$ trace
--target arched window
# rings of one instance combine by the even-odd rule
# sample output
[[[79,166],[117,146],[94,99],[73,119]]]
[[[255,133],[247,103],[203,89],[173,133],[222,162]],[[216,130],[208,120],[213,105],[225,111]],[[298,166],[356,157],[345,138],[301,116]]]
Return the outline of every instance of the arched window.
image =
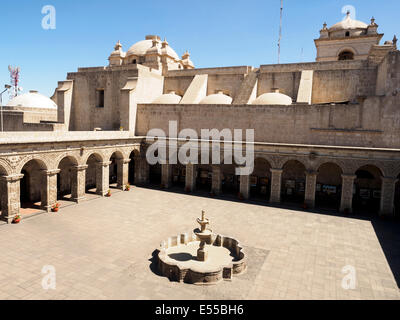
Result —
[[[347,51],[342,51],[339,55],[338,59],[339,61],[344,60],[354,60],[354,53],[350,51],[346,50]]]

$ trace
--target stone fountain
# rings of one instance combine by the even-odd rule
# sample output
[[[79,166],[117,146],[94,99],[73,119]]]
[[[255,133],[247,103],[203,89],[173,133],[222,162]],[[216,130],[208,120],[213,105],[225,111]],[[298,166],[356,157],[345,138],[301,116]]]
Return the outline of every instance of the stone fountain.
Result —
[[[162,275],[168,277],[171,281],[175,281],[196,284],[214,284],[224,280],[232,280],[233,276],[241,274],[245,271],[247,267],[246,256],[240,243],[235,239],[215,233],[209,228],[210,220],[205,216],[205,212],[203,209],[201,217],[196,220],[200,227],[189,233],[184,233],[169,238],[161,243],[158,256],[158,269]]]

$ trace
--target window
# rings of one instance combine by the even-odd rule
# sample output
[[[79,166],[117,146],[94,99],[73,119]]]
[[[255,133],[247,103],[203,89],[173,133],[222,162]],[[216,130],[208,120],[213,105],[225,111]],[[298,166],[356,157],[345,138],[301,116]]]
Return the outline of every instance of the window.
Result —
[[[137,64],[137,60],[135,58],[132,62],[132,64]]]
[[[96,94],[96,106],[99,108],[104,108],[104,89],[97,89]]]
[[[354,53],[350,51],[342,51],[339,55],[338,59],[339,61],[346,60],[354,60]]]
[[[350,37],[350,32],[348,30],[345,34],[346,37]]]

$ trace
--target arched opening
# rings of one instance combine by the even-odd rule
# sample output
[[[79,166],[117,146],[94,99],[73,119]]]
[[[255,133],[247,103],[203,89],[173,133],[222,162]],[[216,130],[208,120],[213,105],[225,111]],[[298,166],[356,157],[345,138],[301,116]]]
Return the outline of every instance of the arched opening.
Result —
[[[345,34],[345,37],[350,37],[350,32],[348,30]]]
[[[343,51],[339,54],[338,59],[339,61],[348,60],[354,60],[354,53],[348,50],[344,50],[346,51]]]
[[[256,158],[254,164],[254,170],[250,178],[250,195],[252,198],[265,200],[269,201],[270,197],[271,189],[271,167],[268,161],[264,159],[260,158]]]
[[[380,209],[382,178],[381,180],[382,174],[380,169],[375,166],[371,165],[367,165],[362,167],[356,171],[355,188],[354,187],[353,206],[354,212],[361,214],[378,214]]]
[[[186,176],[186,166],[179,163],[178,164],[172,165],[172,185],[181,188],[185,188]]]
[[[98,193],[96,192],[101,189],[102,180],[102,175],[100,171],[101,169],[98,165],[103,162],[103,160],[101,156],[95,153],[90,155],[86,163],[88,167],[86,170],[86,183],[85,185],[86,193],[94,194]]]
[[[304,203],[305,195],[305,173],[306,169],[304,165],[300,162],[296,160],[289,160],[283,167],[281,196],[282,202],[291,203]]]
[[[203,191],[210,192],[212,187],[212,166],[210,165],[200,164],[197,166],[196,185],[196,189],[200,191]]]
[[[134,185],[137,181],[135,163],[136,165],[135,158],[137,158],[139,156],[137,151],[132,151],[129,158],[130,158],[131,161],[129,163],[129,169],[128,180],[131,185]]]
[[[149,178],[150,184],[159,186],[161,183],[162,168],[161,164],[157,163],[154,165],[149,165]]]
[[[21,172],[24,176],[20,181],[20,191],[21,213],[24,214],[29,214],[34,212],[42,208],[46,190],[47,182],[44,175],[43,170],[47,170],[47,168],[43,161],[34,159],[27,162],[22,168]]]
[[[322,164],[318,170],[316,185],[316,206],[322,208],[333,208],[339,210],[340,206],[341,199],[342,181],[342,170],[337,164],[331,163]]]
[[[118,161],[123,159],[124,158],[122,153],[118,151],[112,154],[110,158],[109,173],[109,184],[110,188],[116,188],[121,187],[118,183],[118,177],[122,177],[122,166],[118,164]]]
[[[222,180],[222,193],[228,195],[234,195],[235,197],[239,194],[240,190],[240,176],[236,175],[236,165],[234,164],[224,164],[221,166]]]
[[[132,64],[137,64],[137,60],[135,59],[133,59],[132,62]]]
[[[72,187],[73,175],[77,173],[73,171],[73,167],[78,165],[77,161],[71,157],[65,157],[59,162],[58,169],[61,171],[57,175],[57,200],[71,200],[72,196]]]
[[[398,219],[400,216],[400,173],[397,177],[398,180],[395,187],[395,198],[394,203],[395,211],[395,215]]]

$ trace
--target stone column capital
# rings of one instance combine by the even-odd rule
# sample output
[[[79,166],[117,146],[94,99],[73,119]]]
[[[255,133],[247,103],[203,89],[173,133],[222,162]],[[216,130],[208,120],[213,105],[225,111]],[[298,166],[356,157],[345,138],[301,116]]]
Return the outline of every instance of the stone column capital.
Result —
[[[4,176],[0,176],[0,181],[13,182],[15,182],[21,180],[24,176],[24,174],[18,174],[16,175]]]
[[[74,166],[73,165],[72,170],[77,171],[83,171],[87,169],[88,167],[88,165],[77,165],[79,166]]]
[[[59,169],[48,170],[44,169],[40,171],[42,172],[42,173],[48,176],[52,176],[57,174],[60,173],[61,170]]]
[[[385,183],[392,183],[394,184],[400,180],[396,177],[382,177],[382,181]]]
[[[118,159],[115,161],[119,164],[127,164],[131,162],[131,159]]]
[[[347,180],[354,180],[358,177],[356,175],[348,174],[343,174],[341,175],[342,179]]]
[[[102,162],[97,162],[96,165],[100,167],[104,167],[108,166],[113,162],[111,161],[106,161]]]
[[[317,176],[318,172],[312,169],[308,170],[305,171],[306,175],[311,176]]]
[[[283,170],[284,169],[278,168],[272,168],[270,169],[271,173],[275,173],[282,174]]]

